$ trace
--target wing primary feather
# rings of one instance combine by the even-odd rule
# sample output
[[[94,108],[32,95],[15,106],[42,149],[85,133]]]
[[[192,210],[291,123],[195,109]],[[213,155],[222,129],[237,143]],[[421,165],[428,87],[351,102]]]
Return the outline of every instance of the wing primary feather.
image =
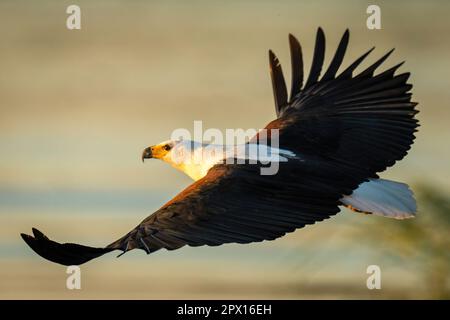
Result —
[[[21,234],[22,239],[28,244],[32,250],[42,257],[50,261],[68,266],[73,265],[79,265],[116,249],[110,248],[99,248],[86,246],[73,243],[59,243],[51,240],[40,231],[34,228],[32,230],[34,237],[26,234]]]
[[[319,26],[317,33],[313,59],[310,72],[304,89],[306,89],[312,85],[312,84],[316,83],[320,75],[321,70],[323,65],[325,52],[325,36],[323,30]]]
[[[365,53],[356,60],[339,75],[338,78],[344,78],[351,77],[353,72],[360,64],[375,48],[376,47],[373,47]]]
[[[45,236],[42,232],[35,228],[32,228],[32,231],[35,238],[39,240],[49,240],[48,237]]]
[[[359,78],[372,77],[374,73],[375,70],[392,54],[395,49],[394,47],[374,63],[370,66],[355,77],[355,78]]]
[[[321,81],[325,81],[329,80],[334,79],[338,70],[341,65],[349,42],[349,29],[346,29],[341,39],[335,54],[329,67],[323,76]]]
[[[151,253],[151,251],[145,242],[143,238],[140,238],[140,241],[144,247],[147,254]]]
[[[384,77],[389,78],[394,77],[395,72],[406,62],[404,61],[401,62],[390,68],[377,75],[376,77]]]
[[[278,117],[281,111],[282,111],[283,107],[287,105],[287,90],[282,70],[281,66],[278,59],[274,53],[269,49],[269,56],[270,72],[274,97],[276,113]]]
[[[292,102],[294,98],[300,91],[303,85],[303,79],[304,75],[303,70],[303,59],[301,46],[298,40],[291,34],[289,34],[289,41],[291,57],[292,79],[290,97],[290,101]]]

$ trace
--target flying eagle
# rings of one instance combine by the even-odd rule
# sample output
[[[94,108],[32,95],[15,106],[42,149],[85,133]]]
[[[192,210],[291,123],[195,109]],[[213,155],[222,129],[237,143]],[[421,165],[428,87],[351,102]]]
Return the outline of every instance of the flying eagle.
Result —
[[[376,175],[405,157],[413,142],[418,122],[415,118],[417,103],[411,101],[411,84],[407,83],[410,73],[395,74],[402,63],[375,75],[375,71],[394,50],[388,52],[364,70],[356,75],[355,70],[374,48],[369,50],[338,74],[349,42],[349,31],[346,30],[328,67],[321,77],[325,52],[325,35],[320,27],[317,32],[313,59],[308,77],[304,84],[302,49],[294,35],[289,35],[292,72],[291,90],[289,98],[281,67],[274,53],[269,51],[270,70],[277,118],[267,125],[266,129],[279,129],[279,147],[275,150],[280,159],[278,172],[273,175],[260,175],[261,163],[225,163],[222,159],[239,156],[225,151],[212,160],[200,164],[174,163],[171,156],[176,150],[189,150],[192,154],[203,150],[204,144],[183,140],[168,141],[145,149],[141,159],[156,158],[168,162],[194,179],[193,183],[121,238],[101,249],[72,243],[61,244],[47,238],[43,233],[33,228],[33,236],[21,234],[25,242],[38,254],[48,260],[64,265],[78,265],[115,250],[121,250],[122,254],[134,249],[142,249],[148,254],[163,248],[173,250],[186,246],[216,246],[227,243],[248,243],[275,239],[295,230],[337,214],[341,205],[356,211],[400,219],[414,217],[417,205],[407,184],[381,179]],[[251,146],[253,139],[246,144]]]

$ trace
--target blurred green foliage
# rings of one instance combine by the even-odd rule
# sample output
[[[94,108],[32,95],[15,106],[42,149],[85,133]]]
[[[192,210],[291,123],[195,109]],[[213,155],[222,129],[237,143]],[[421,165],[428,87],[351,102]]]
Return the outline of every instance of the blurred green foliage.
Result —
[[[450,240],[448,236],[448,230],[450,223],[450,198],[448,194],[443,194],[437,189],[428,185],[420,185],[414,188],[417,194],[418,212],[416,218],[407,220],[391,221],[384,219],[377,219],[375,223],[379,231],[365,238],[372,243],[382,241],[380,245],[384,247],[391,257],[400,259],[403,264],[418,271],[422,278],[423,286],[427,293],[427,297],[434,299],[450,299],[450,293]]]

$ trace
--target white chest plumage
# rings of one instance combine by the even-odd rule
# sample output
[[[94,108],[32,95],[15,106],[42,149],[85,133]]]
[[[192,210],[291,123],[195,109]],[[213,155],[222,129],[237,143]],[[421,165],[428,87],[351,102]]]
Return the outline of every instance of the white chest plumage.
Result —
[[[280,162],[287,161],[287,157],[292,157],[296,155],[290,151],[271,147],[265,145],[247,144],[235,146],[229,145],[201,144],[196,142],[184,141],[174,146],[173,148],[162,160],[170,164],[177,169],[185,173],[194,180],[198,180],[204,177],[210,168],[219,163],[224,162],[225,159],[236,159],[266,162],[270,162],[274,161]]]

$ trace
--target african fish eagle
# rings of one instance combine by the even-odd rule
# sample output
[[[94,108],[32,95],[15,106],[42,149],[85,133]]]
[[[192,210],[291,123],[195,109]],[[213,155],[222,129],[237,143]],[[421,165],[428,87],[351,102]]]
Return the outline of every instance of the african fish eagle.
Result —
[[[188,150],[187,146],[194,146],[189,152],[201,152],[206,145],[184,140],[168,141],[145,149],[141,159],[156,158],[170,163],[193,178],[194,182],[124,236],[103,248],[97,248],[71,243],[58,244],[33,227],[33,236],[22,234],[24,241],[38,254],[48,260],[64,265],[78,265],[117,249],[124,253],[134,249],[141,249],[151,253],[163,248],[173,250],[186,246],[216,246],[227,243],[248,243],[275,239],[295,230],[337,214],[340,206],[346,206],[356,211],[400,219],[412,217],[416,214],[416,205],[412,192],[406,184],[378,178],[378,174],[405,156],[412,145],[418,125],[416,103],[411,101],[411,84],[407,83],[410,73],[395,74],[402,63],[375,75],[375,70],[391,55],[391,50],[364,70],[356,74],[355,70],[374,48],[365,53],[338,74],[349,40],[349,31],[346,30],[328,67],[321,77],[325,51],[325,35],[320,27],[317,32],[312,64],[307,80],[303,83],[303,58],[300,44],[293,35],[289,35],[292,72],[291,88],[289,98],[281,67],[274,53],[269,50],[269,62],[277,117],[264,128],[279,130],[279,147],[276,151],[280,159],[278,172],[273,175],[260,175],[261,163],[224,163],[223,159],[238,156],[219,146],[215,159],[199,164],[173,163],[171,155],[175,150]]]

